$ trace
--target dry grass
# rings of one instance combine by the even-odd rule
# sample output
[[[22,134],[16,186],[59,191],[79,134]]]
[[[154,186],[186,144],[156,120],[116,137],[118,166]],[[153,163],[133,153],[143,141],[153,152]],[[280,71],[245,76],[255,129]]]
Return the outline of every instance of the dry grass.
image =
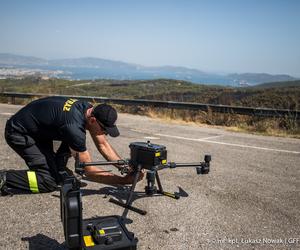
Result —
[[[222,127],[231,131],[242,132],[265,135],[287,137],[300,138],[300,121],[295,119],[287,118],[265,118],[253,116],[215,113],[210,110],[208,112],[166,109],[155,108],[151,107],[133,106],[126,106],[116,105],[116,107],[119,111],[134,114],[144,115],[167,122],[173,122],[183,124],[191,123],[203,126],[204,125]]]
[[[134,114],[144,115],[167,122],[173,122],[181,124],[193,123],[201,126],[205,126],[203,125],[222,127],[228,130],[232,131],[275,136],[298,138],[300,139],[300,121],[296,119],[292,119],[287,117],[283,118],[265,118],[254,116],[241,115],[225,113],[226,114],[212,112],[210,109],[208,112],[201,111],[185,110],[180,110],[140,106],[134,106],[114,105],[119,112]],[[29,102],[29,100],[16,98],[15,103],[24,105]],[[1,102],[10,102],[5,98],[1,98]]]

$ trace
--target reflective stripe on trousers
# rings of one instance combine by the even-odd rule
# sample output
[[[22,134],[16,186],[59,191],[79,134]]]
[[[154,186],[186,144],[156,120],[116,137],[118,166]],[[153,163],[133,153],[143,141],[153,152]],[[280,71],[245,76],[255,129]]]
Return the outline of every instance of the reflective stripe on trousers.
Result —
[[[37,181],[37,177],[35,171],[27,171],[28,181],[29,183],[29,187],[32,193],[39,193],[38,185]]]

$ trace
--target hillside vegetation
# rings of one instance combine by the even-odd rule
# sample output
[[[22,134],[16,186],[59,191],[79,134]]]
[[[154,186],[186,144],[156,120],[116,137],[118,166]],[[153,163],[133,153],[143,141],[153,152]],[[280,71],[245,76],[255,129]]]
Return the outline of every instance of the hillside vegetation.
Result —
[[[28,78],[20,80],[10,79],[0,80],[0,86],[2,91],[14,91],[28,93],[64,94],[73,95],[85,95],[109,97],[120,98],[147,99],[204,103],[256,107],[299,110],[300,98],[300,81],[281,82],[258,85],[256,87],[238,88],[195,84],[183,81],[165,79],[138,81],[101,80],[91,81],[73,81],[58,79],[43,80],[38,78]]]
[[[80,95],[135,99],[147,99],[173,101],[218,104],[238,106],[259,107],[281,109],[300,110],[300,81],[296,81],[264,84],[255,87],[239,88],[194,84],[183,81],[164,79],[137,81],[102,80],[84,81],[72,81],[60,79],[53,79],[43,80],[39,78],[27,78],[25,79],[10,79],[0,80],[0,86],[2,91],[8,91],[30,93],[63,94],[70,95]],[[121,107],[124,111],[131,112],[158,114],[175,118],[182,118],[188,121],[198,121],[216,125],[220,125],[244,127],[254,126],[252,130],[261,130],[262,132],[272,129],[278,129],[287,131],[298,134],[299,126],[297,120],[291,121],[276,119],[276,120],[253,117],[238,116],[222,114],[206,114],[206,116],[194,112],[178,111],[172,111],[144,108]],[[262,123],[267,124],[261,128],[257,129],[256,123]]]

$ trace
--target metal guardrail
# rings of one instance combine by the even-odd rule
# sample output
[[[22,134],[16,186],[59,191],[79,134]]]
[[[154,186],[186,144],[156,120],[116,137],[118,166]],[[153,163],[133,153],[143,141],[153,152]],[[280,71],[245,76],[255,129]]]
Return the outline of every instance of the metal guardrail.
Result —
[[[211,110],[213,112],[233,114],[251,115],[255,116],[266,117],[291,117],[298,120],[300,119],[300,111],[296,110],[277,109],[261,108],[231,106],[219,105],[207,104],[184,102],[162,101],[153,100],[135,99],[122,99],[101,97],[89,96],[80,96],[62,95],[26,93],[2,92],[0,94],[1,97],[6,97],[11,98],[11,102],[15,104],[15,98],[30,98],[51,96],[70,97],[83,100],[109,103],[125,105],[142,106],[147,106],[163,108],[175,109],[198,110],[207,112]]]

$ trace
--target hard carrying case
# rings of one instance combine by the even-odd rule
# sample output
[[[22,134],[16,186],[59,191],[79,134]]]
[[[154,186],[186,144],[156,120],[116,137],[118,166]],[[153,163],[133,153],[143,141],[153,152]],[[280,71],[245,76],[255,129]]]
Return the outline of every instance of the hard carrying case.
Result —
[[[79,182],[73,176],[65,179],[60,192],[61,220],[63,224],[66,246],[70,249],[77,250],[81,249],[90,250],[136,250],[138,240],[134,236],[134,234],[128,231],[120,216],[113,216],[99,217],[82,220],[82,202]]]

